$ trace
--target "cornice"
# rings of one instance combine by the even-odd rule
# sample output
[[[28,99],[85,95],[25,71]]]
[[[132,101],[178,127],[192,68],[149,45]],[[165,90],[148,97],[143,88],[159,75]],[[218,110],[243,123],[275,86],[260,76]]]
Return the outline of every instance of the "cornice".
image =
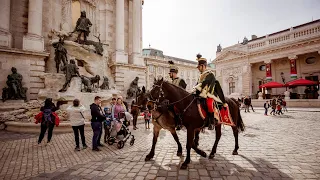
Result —
[[[35,56],[48,57],[50,54],[51,53],[43,52],[29,51],[18,49],[11,48],[9,49],[4,48],[0,48],[0,52],[3,52],[15,54],[30,55]]]

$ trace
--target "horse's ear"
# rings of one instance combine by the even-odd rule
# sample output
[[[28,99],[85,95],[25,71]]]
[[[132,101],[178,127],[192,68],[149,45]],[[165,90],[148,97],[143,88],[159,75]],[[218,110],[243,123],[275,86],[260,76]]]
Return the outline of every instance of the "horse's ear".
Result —
[[[142,92],[145,93],[146,91],[145,86],[142,87]]]

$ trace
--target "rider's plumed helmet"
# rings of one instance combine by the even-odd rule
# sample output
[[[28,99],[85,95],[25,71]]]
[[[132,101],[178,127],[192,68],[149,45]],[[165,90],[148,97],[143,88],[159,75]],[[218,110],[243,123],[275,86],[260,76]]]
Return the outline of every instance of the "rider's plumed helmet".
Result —
[[[203,65],[207,66],[207,59],[202,57],[202,55],[201,54],[197,54],[196,58],[197,56],[198,66]]]
[[[168,61],[169,65],[170,65],[170,69],[169,73],[173,72],[174,73],[178,73],[178,69],[179,69],[174,63],[173,61]]]

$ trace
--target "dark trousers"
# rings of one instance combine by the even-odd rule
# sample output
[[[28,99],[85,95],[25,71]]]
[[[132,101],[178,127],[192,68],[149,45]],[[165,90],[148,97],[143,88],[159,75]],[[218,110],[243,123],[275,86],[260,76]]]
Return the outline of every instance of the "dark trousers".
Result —
[[[265,114],[266,116],[268,112],[268,108],[265,108]]]
[[[48,128],[48,134],[47,138],[48,136],[48,141],[46,142],[50,142],[52,137],[53,127],[54,129],[54,124],[51,123],[47,125],[48,124],[43,123],[45,124],[41,124],[41,130],[40,135],[38,141],[39,145],[40,144],[44,137],[46,131]]]
[[[136,127],[137,121],[138,116],[137,115],[133,115],[133,127]]]
[[[100,122],[91,122],[91,126],[93,131],[92,146],[93,149],[97,148],[100,143],[101,136],[102,132],[102,123]]]
[[[277,110],[272,108],[272,112],[271,110],[270,114],[274,113],[272,114],[275,114],[275,110]]]
[[[84,132],[84,125],[79,125],[81,126],[72,126],[73,131],[74,133],[76,145],[76,147],[79,147],[79,132],[80,130],[80,134],[83,147],[84,146],[86,146]]]

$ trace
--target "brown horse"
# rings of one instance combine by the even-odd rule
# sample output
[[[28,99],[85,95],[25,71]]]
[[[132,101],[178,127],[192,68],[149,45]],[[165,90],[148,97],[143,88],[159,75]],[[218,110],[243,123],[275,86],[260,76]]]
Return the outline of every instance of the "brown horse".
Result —
[[[193,148],[198,153],[203,156],[207,156],[204,152],[197,148],[199,139],[199,133],[204,124],[204,122],[201,117],[198,111],[197,102],[195,97],[181,88],[174,85],[161,79],[156,81],[151,91],[149,96],[152,101],[159,102],[161,97],[168,100],[170,105],[174,105],[182,114],[182,120],[183,124],[187,129],[187,142],[186,146],[187,152],[187,156],[184,162],[181,166],[181,169],[186,169],[188,164],[190,163],[190,149]],[[238,154],[237,150],[239,149],[238,142],[238,134],[239,130],[244,131],[244,125],[240,113],[239,107],[236,100],[232,99],[226,98],[226,101],[229,107],[231,116],[234,121],[235,125],[232,129],[235,139],[235,147],[232,154],[237,155]],[[216,126],[216,139],[214,145],[210,154],[208,158],[213,158],[216,152],[217,146],[221,136],[221,124]]]
[[[157,139],[159,135],[161,129],[165,129],[169,131],[171,131],[170,132],[177,143],[178,147],[177,154],[177,156],[182,156],[182,147],[176,132],[175,127],[175,121],[172,114],[166,109],[160,108],[155,109],[155,104],[152,102],[147,100],[149,95],[146,91],[144,87],[143,86],[142,91],[142,92],[138,94],[136,98],[137,102],[136,101],[136,106],[141,108],[142,109],[147,108],[151,111],[152,115],[153,131],[153,142],[152,147],[150,153],[146,156],[145,161],[147,161],[151,160],[154,156],[156,143],[157,143]]]

